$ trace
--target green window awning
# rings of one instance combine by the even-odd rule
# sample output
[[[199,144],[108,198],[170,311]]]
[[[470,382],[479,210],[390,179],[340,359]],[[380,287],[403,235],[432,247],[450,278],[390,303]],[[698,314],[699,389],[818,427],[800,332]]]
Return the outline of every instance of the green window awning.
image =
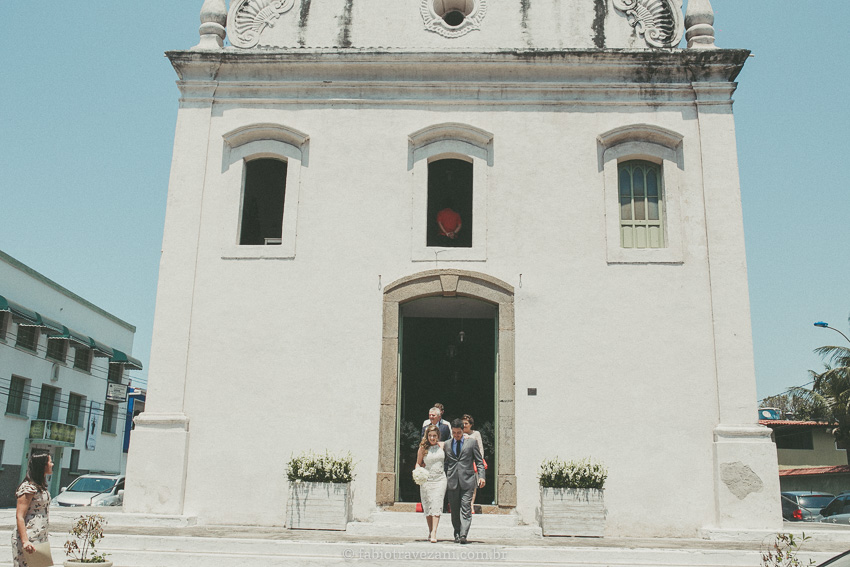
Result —
[[[127,355],[121,351],[113,348],[113,354],[110,358],[110,364],[124,364],[126,368],[137,370],[142,370],[143,368],[142,364],[139,360]]]
[[[37,313],[11,301],[7,300],[4,296],[0,296],[0,311],[10,312],[14,317],[31,323],[35,323],[38,317]]]
[[[80,347],[91,348],[90,338],[64,326],[63,325],[61,334],[51,335],[48,339],[64,339],[68,340],[74,344],[75,348]]]
[[[46,329],[49,334],[58,334],[63,332],[64,326],[61,324],[36,312],[36,321],[29,326],[37,326]],[[23,325],[27,327],[27,324]]]
[[[89,344],[94,356],[97,357],[113,357],[113,349],[105,344],[101,343],[93,338],[89,337]]]

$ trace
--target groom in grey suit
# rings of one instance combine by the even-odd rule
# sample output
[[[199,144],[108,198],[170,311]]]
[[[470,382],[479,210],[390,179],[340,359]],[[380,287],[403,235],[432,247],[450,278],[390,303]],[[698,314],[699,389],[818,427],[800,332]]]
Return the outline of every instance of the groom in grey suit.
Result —
[[[451,510],[451,517],[454,530],[455,542],[466,544],[471,521],[472,512],[471,505],[476,483],[479,488],[485,487],[484,473],[485,469],[483,459],[477,443],[474,439],[463,439],[463,423],[461,419],[454,419],[451,424],[452,438],[445,443],[444,450],[445,454],[444,467],[447,479],[447,495]],[[473,467],[473,462],[477,465],[478,476]]]

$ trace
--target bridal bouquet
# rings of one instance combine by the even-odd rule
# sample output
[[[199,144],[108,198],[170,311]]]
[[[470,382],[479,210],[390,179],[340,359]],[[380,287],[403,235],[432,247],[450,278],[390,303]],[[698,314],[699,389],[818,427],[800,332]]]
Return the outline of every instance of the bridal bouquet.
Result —
[[[413,472],[413,478],[414,482],[418,485],[422,485],[428,480],[429,474],[425,468],[421,467],[416,467]]]

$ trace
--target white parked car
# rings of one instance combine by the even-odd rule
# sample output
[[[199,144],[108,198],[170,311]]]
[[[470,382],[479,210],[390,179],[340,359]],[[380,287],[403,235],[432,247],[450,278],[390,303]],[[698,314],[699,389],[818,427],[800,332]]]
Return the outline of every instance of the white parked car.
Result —
[[[51,505],[63,507],[96,506],[119,506],[123,504],[123,499],[125,479],[125,475],[97,474],[84,474],[79,477],[67,487],[63,487],[58,495],[51,500]]]

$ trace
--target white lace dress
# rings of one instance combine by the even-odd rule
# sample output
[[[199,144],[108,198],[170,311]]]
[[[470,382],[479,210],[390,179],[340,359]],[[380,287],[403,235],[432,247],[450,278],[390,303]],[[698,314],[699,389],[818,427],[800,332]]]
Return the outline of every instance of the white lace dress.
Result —
[[[438,444],[429,448],[424,457],[425,468],[429,474],[428,480],[420,486],[420,495],[424,514],[432,516],[440,516],[442,510],[447,483],[444,468],[445,453]]]

